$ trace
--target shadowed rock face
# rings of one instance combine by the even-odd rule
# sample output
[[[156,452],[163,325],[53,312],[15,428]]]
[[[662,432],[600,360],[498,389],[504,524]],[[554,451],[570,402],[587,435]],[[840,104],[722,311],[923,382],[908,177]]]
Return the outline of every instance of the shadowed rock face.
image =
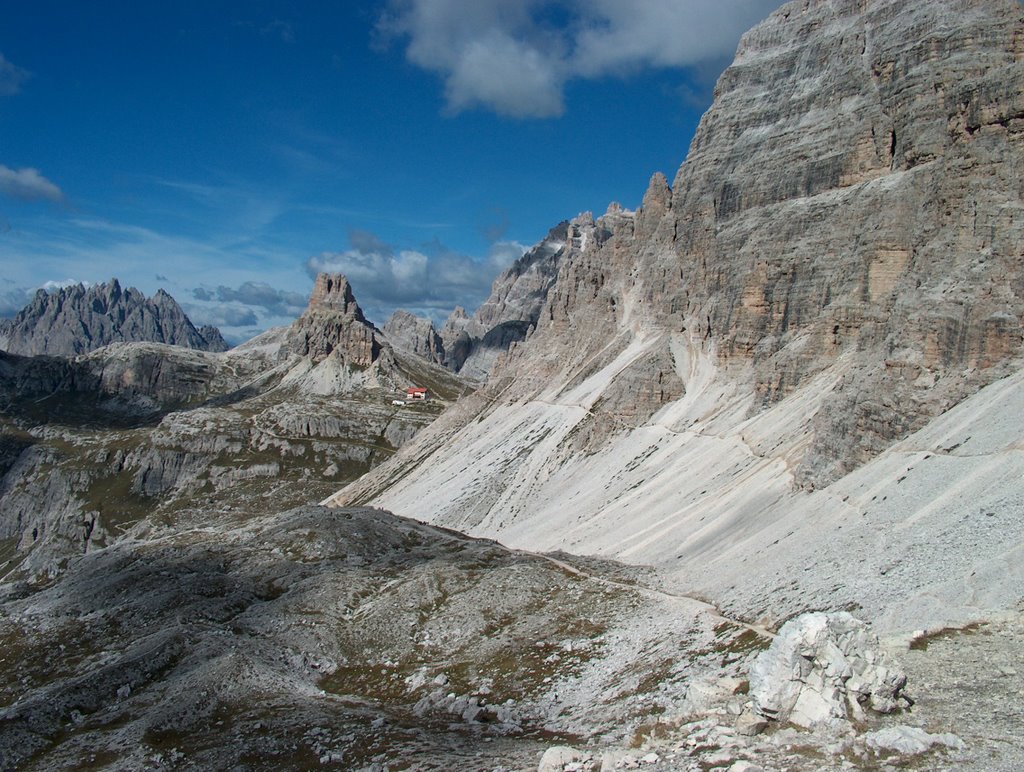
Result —
[[[79,284],[50,293],[40,289],[29,305],[14,318],[0,327],[0,347],[11,353],[25,355],[73,356],[86,353],[115,342],[155,342],[214,352],[227,350],[228,346],[216,327],[206,326],[197,329],[170,295],[161,289],[151,300],[134,288],[122,289],[117,279],[88,287]]]
[[[444,345],[446,366],[466,377],[479,381],[485,380],[499,356],[507,352],[513,343],[525,340],[530,330],[536,323],[558,274],[560,262],[565,252],[568,223],[562,222],[550,231],[542,241],[513,263],[494,283],[491,294],[471,317],[460,307],[453,312],[440,332]]]
[[[396,310],[384,326],[384,333],[393,345],[437,364],[443,365],[445,361],[445,347],[433,324],[429,319],[418,317],[404,310]]]

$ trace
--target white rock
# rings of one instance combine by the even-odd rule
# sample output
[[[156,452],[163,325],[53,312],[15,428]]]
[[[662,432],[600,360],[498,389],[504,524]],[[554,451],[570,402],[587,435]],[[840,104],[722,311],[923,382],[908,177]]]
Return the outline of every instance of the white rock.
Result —
[[[738,717],[736,723],[736,730],[739,735],[748,737],[757,735],[764,731],[767,726],[767,721],[762,717],[751,712],[745,712]]]
[[[753,763],[743,760],[738,760],[729,768],[729,772],[764,772],[763,767]]]
[[[880,712],[890,712],[896,707],[899,694],[907,679],[898,667],[880,648],[877,640],[861,622],[844,612],[828,614],[818,612],[805,614],[786,623],[768,650],[760,654],[750,669],[750,689],[756,712],[770,719],[811,727],[863,716],[862,704]]]
[[[578,762],[585,762],[591,760],[592,755],[568,746],[552,746],[545,751],[538,766],[538,772],[563,772],[568,765]]]
[[[876,751],[891,751],[906,755],[915,755],[927,751],[936,745],[940,745],[959,750],[964,747],[964,743],[955,735],[950,733],[940,734],[931,734],[920,728],[903,725],[899,725],[867,733],[864,738],[868,748]]]
[[[604,772],[608,772],[619,769],[634,769],[638,767],[639,763],[635,755],[625,751],[609,750],[602,753],[600,769]]]

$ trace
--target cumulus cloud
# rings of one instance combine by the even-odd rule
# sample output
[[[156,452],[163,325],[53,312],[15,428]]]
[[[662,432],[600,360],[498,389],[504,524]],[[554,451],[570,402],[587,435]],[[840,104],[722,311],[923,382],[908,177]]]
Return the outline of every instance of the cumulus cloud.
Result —
[[[29,77],[29,73],[25,70],[15,65],[8,60],[0,52],[0,96],[9,96],[17,94],[20,91],[22,83]]]
[[[246,281],[236,288],[220,285],[214,290],[203,287],[193,289],[192,294],[195,299],[202,301],[218,301],[222,303],[233,303],[252,308],[261,308],[270,315],[279,317],[299,314],[306,308],[307,297],[300,293],[275,288],[264,282]]]
[[[234,328],[255,327],[259,326],[260,321],[254,309],[235,306],[209,306],[193,304],[182,304],[189,318],[196,324],[207,324],[215,326],[225,333],[225,328]],[[233,335],[231,339],[237,339],[238,335]]]
[[[14,199],[25,201],[49,201],[55,203],[62,203],[65,199],[64,194],[59,187],[39,173],[35,168],[28,167],[15,170],[0,164],[0,193]]]
[[[443,77],[448,108],[453,112],[480,106],[511,117],[532,118],[558,116],[564,112],[564,86],[569,80],[627,74],[650,68],[685,68],[732,54],[740,34],[781,4],[779,0],[476,0],[471,4],[456,0],[392,0],[377,24],[383,40],[407,40],[406,55],[410,62]]]
[[[48,280],[39,287],[49,293],[52,293],[68,287],[72,287],[80,284],[87,288],[92,286],[92,282],[69,278],[64,279]]]
[[[210,324],[218,327],[230,343],[235,344],[251,337],[272,324],[286,324],[298,317],[305,309],[308,299],[306,294],[276,288],[265,282],[246,281],[237,287],[219,285],[213,288],[200,286],[191,290],[191,297],[198,302],[184,306],[191,319],[198,324]]]
[[[370,318],[382,323],[397,307],[431,316],[438,320],[445,318],[457,304],[473,308],[485,299],[496,276],[526,251],[522,245],[512,241],[495,242],[485,257],[480,259],[453,251],[436,242],[418,250],[393,248],[371,233],[360,231],[350,235],[350,249],[340,252],[327,252],[308,258],[306,268],[311,277],[321,272],[344,273],[351,283],[358,301]]]
[[[488,107],[503,115],[540,118],[561,115],[564,111],[561,70],[542,52],[501,32],[489,31],[481,40],[468,41],[453,69],[446,76],[446,98],[450,110],[454,112],[477,106]]]
[[[0,290],[0,318],[9,318],[14,316],[24,308],[29,302],[31,298],[31,290],[25,288],[15,287]]]

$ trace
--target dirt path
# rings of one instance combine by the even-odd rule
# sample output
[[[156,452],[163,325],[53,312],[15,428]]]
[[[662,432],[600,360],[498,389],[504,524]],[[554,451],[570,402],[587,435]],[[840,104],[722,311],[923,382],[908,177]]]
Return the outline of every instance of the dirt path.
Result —
[[[667,599],[675,602],[684,603],[704,612],[715,618],[750,631],[758,635],[771,639],[775,639],[775,634],[763,627],[725,616],[717,607],[705,601],[683,594],[679,594],[638,584],[614,580],[591,573],[569,563],[547,554],[504,547],[511,552],[544,560],[557,567],[573,575],[581,577],[600,584],[634,592],[655,599]]]

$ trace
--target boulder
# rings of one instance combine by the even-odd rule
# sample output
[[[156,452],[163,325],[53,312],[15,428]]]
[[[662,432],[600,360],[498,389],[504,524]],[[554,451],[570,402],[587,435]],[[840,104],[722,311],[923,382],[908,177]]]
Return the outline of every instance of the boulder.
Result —
[[[567,746],[552,746],[545,751],[538,766],[538,772],[563,772],[567,768],[580,769],[593,768],[592,763],[587,766],[593,759],[592,754]]]
[[[867,733],[864,739],[868,748],[878,752],[886,751],[899,753],[905,755],[916,755],[927,751],[936,746],[942,746],[955,749],[960,749],[964,747],[964,742],[952,733],[932,734],[920,728],[903,725],[898,725]]]
[[[831,613],[814,612],[802,615],[786,623],[770,647],[759,655],[751,667],[750,690],[756,713],[770,720],[788,722],[805,727],[852,718],[863,719],[865,706],[883,714],[894,710],[907,679],[896,663],[880,649],[877,638],[869,632],[865,624],[845,612]]]

